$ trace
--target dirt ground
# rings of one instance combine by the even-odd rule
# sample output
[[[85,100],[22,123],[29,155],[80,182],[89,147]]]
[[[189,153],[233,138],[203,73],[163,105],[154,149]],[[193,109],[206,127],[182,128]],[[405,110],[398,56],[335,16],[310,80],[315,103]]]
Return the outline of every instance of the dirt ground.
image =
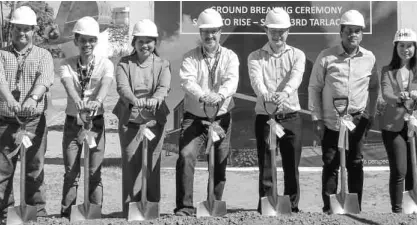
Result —
[[[390,208],[388,190],[388,172],[366,172],[363,202],[363,212],[358,215],[326,215],[321,212],[322,203],[321,198],[321,172],[301,172],[300,176],[301,188],[301,199],[299,205],[302,213],[279,217],[264,217],[255,211],[257,204],[257,183],[258,175],[256,171],[240,172],[227,171],[227,180],[223,200],[227,202],[228,213],[225,217],[217,218],[175,217],[172,212],[175,207],[175,171],[171,169],[163,169],[161,178],[162,188],[162,198],[160,204],[161,217],[156,220],[141,222],[134,222],[130,224],[239,224],[324,224],[370,224],[374,225],[397,224],[405,225],[412,224],[417,224],[417,215],[398,215],[390,213]],[[104,200],[102,212],[104,219],[75,224],[129,224],[125,219],[122,218],[121,209],[121,167],[110,166],[103,169]],[[63,166],[57,161],[46,165],[45,170],[47,189],[47,210],[50,216],[45,218],[38,218],[38,222],[29,224],[69,224],[69,220],[59,218],[59,214],[63,179]],[[194,185],[194,205],[205,199],[206,193],[207,172],[203,170],[196,170]],[[14,184],[18,203],[19,190],[18,186],[19,172],[18,167]],[[282,194],[282,173],[278,172],[279,193]],[[82,190],[83,184],[80,182],[78,198],[81,203],[83,195]]]

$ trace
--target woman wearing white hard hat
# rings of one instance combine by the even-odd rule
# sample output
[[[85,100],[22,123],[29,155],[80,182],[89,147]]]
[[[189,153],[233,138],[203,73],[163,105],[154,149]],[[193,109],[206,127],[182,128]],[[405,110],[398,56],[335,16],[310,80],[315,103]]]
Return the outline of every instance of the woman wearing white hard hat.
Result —
[[[61,217],[69,217],[71,213],[71,208],[76,202],[78,184],[78,180],[80,175],[80,158],[82,150],[81,144],[83,140],[79,140],[80,131],[82,131],[83,122],[79,117],[84,113],[89,114],[88,121],[92,122],[91,130],[96,134],[94,141],[96,146],[90,148],[90,159],[89,168],[90,176],[89,197],[91,203],[101,205],[103,201],[103,187],[101,179],[101,166],[104,158],[105,142],[105,134],[103,101],[106,97],[114,76],[114,67],[112,63],[108,58],[97,56],[93,54],[99,35],[99,24],[93,17],[83,17],[76,22],[73,29],[75,46],[78,48],[79,54],[64,60],[60,67],[59,73],[67,94],[66,120],[65,120],[62,145],[65,171],[62,200],[61,205]]]
[[[389,190],[391,202],[392,212],[397,213],[403,212],[402,201],[403,203],[403,192],[413,188],[411,168],[410,149],[408,131],[413,128],[408,126],[407,121],[403,118],[407,117],[406,107],[412,106],[412,103],[417,100],[417,78],[416,51],[416,34],[412,29],[405,28],[397,31],[394,38],[394,47],[391,61],[388,66],[383,67],[381,80],[382,96],[386,104],[385,108],[381,112],[381,121],[382,137],[389,161],[390,169]]]
[[[151,132],[156,136],[153,139],[148,141],[148,163],[147,200],[151,202],[159,202],[160,198],[160,173],[161,151],[163,141],[165,125],[169,111],[164,99],[168,96],[171,79],[170,63],[166,60],[160,58],[156,52],[156,47],[158,35],[157,26],[150,20],[144,19],[136,23],[133,30],[133,35],[132,46],[135,48],[132,54],[121,59],[117,67],[116,74],[117,90],[120,96],[119,100],[114,108],[113,113],[119,118],[119,133],[122,155],[122,164],[123,208],[124,216],[128,217],[128,208],[129,202],[137,202],[141,200],[141,173],[142,161],[141,157],[142,147],[142,141],[135,138],[138,134],[141,125],[146,123],[152,120],[157,121],[155,125],[149,128]]]

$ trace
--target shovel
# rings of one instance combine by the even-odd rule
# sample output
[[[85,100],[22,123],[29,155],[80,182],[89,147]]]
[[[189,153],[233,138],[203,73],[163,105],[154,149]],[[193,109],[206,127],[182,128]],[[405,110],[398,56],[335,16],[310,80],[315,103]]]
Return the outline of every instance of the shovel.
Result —
[[[151,127],[156,124],[156,120],[152,120],[144,124],[141,124],[138,134],[139,134],[139,144],[142,140],[142,175],[141,194],[141,198],[140,202],[130,202],[129,205],[128,217],[128,221],[140,221],[154,219],[158,218],[160,213],[159,202],[151,202],[147,201],[147,178],[149,174],[148,171],[148,139],[149,137],[145,135],[145,132],[150,132],[147,127]]]
[[[339,193],[330,195],[330,207],[332,214],[356,214],[360,213],[360,209],[359,205],[358,196],[356,193],[348,193],[346,188],[347,184],[346,167],[346,156],[345,151],[348,144],[348,132],[342,120],[346,120],[351,122],[351,116],[347,114],[348,104],[348,98],[334,98],[333,103],[335,108],[339,115],[339,119],[341,130],[339,139],[339,143],[343,141],[344,144],[337,144],[340,152],[341,188]],[[344,107],[340,110],[340,106]]]
[[[408,135],[410,147],[411,167],[412,176],[413,182],[413,187],[411,190],[403,192],[403,213],[408,214],[417,213],[417,184],[416,163],[416,152],[415,133],[413,128],[417,125],[417,124],[412,124],[415,123],[415,119],[414,115],[412,119],[412,116],[408,121],[408,128],[409,130]],[[409,114],[413,115],[413,109],[414,111],[415,105],[415,101],[414,103],[414,107],[410,109],[406,108]]]
[[[26,165],[26,149],[24,141],[20,147],[20,166],[21,164],[20,172],[20,205],[8,208],[6,225],[13,225],[22,224],[31,221],[37,221],[37,206],[28,205],[25,200],[25,195],[26,195],[25,191]],[[24,121],[20,120],[16,114],[16,119],[20,125],[20,129],[24,132],[26,132],[26,126],[28,119]]]
[[[268,143],[269,145],[269,149],[271,153],[271,162],[272,184],[272,196],[266,196],[261,198],[261,214],[265,216],[276,216],[279,214],[291,214],[291,204],[290,199],[288,195],[283,195],[285,196],[278,195],[277,186],[277,176],[276,155],[277,145],[276,147],[277,138],[277,134],[274,132],[276,128],[273,127],[277,124],[274,117],[278,110],[278,108],[275,104],[271,103],[265,103],[264,101],[264,106],[265,110],[269,116],[268,124],[270,124]],[[272,108],[271,107],[275,108],[273,112],[268,111],[268,108]]]
[[[197,218],[202,217],[220,217],[224,216],[227,212],[226,205],[226,201],[216,200],[214,194],[214,158],[215,160],[214,153],[214,143],[212,135],[213,131],[213,128],[210,124],[209,128],[208,133],[207,149],[209,154],[208,166],[209,174],[208,186],[207,201],[199,202],[197,206],[196,213]],[[204,104],[204,111],[209,120],[211,125],[215,120],[220,108],[219,103],[213,107],[215,112],[211,115],[207,114],[206,104]]]
[[[90,219],[101,219],[101,206],[97,204],[90,203],[89,198],[89,161],[90,153],[89,144],[87,138],[83,138],[82,146],[84,153],[84,203],[82,204],[72,206],[71,209],[70,221],[73,222],[78,221],[82,221]],[[82,129],[88,132],[91,130],[92,124],[92,120],[88,121],[86,118],[87,114],[91,115],[89,111],[85,111],[80,113],[80,117],[84,124]]]

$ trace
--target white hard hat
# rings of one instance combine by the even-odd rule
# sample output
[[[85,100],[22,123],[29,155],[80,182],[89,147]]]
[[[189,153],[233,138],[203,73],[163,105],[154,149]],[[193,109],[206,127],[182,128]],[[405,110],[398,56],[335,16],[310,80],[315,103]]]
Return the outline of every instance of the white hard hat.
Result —
[[[33,25],[37,25],[37,19],[36,14],[30,7],[26,6],[22,6],[14,10],[14,11],[11,18],[10,23],[16,24]]]
[[[346,11],[341,17],[340,25],[353,25],[360,26],[363,28],[365,28],[365,23],[363,15],[358,11],[356,10],[348,10],[350,11]]]
[[[158,32],[157,27],[155,24],[155,23],[148,19],[142,19],[134,25],[132,36],[141,36],[154,37],[158,37]]]
[[[97,21],[93,18],[88,16],[85,16],[77,21],[72,31],[74,32],[72,33],[77,33],[83,35],[93,36],[98,37],[100,32],[99,29],[99,25]]]
[[[211,8],[207,8],[209,9],[206,9],[202,12],[200,14],[197,21],[199,29],[200,28],[215,28],[222,27],[223,25],[223,21],[221,16],[220,13],[215,10]]]
[[[279,7],[276,7],[271,10],[270,10],[266,16],[265,22],[265,26],[269,28],[289,28],[291,25],[289,14],[283,9]]]
[[[399,30],[395,33],[395,34],[394,38],[393,43],[400,41],[406,41],[417,42],[417,40],[416,33],[411,29],[407,28],[403,28]]]

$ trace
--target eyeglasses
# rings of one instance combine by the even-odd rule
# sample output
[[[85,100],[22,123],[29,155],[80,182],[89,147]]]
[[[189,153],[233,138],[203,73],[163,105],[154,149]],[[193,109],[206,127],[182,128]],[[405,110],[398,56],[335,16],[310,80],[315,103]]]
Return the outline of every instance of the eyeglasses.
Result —
[[[211,34],[215,35],[219,33],[221,30],[222,29],[219,28],[215,29],[200,29],[200,33],[204,35],[208,35]]]
[[[272,35],[278,35],[280,36],[286,33],[286,31],[287,33],[289,29],[280,29],[272,28],[268,28],[268,32]]]

